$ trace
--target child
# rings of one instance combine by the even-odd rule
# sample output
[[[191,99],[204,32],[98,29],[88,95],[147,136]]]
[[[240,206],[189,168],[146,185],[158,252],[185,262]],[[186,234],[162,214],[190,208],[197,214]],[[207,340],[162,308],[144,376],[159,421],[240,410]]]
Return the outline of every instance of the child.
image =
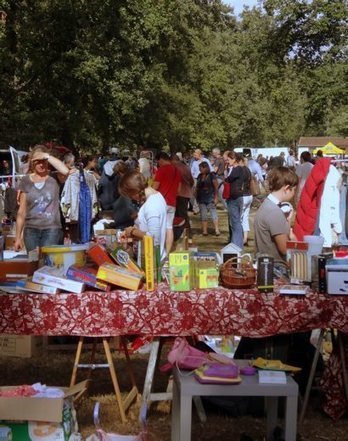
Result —
[[[203,236],[208,236],[208,211],[210,211],[211,216],[215,229],[215,235],[220,236],[216,206],[218,199],[218,182],[215,173],[210,172],[210,168],[208,162],[201,162],[199,165],[199,169],[200,173],[197,178],[196,192],[195,196],[200,208],[200,213],[202,225],[202,232]]]
[[[286,167],[278,167],[271,170],[268,175],[268,182],[270,193],[258,210],[255,216],[254,225],[256,252],[267,254],[273,256],[276,261],[286,261],[286,243],[289,239],[296,240],[290,228],[291,216],[287,218],[284,214],[280,206],[284,202],[288,202],[293,199],[298,183],[298,178],[294,171]]]

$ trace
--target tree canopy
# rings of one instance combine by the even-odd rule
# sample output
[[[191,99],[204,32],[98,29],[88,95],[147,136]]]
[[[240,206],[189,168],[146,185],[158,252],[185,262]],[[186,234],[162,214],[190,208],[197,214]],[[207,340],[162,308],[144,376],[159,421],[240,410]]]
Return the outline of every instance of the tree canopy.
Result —
[[[0,144],[24,148],[38,142],[54,140],[69,147],[87,151],[98,151],[115,144],[130,148],[137,145],[158,148],[165,146],[182,151],[199,146],[203,148],[284,144],[293,146],[301,135],[326,135],[347,136],[347,5],[345,0],[263,0],[253,9],[245,8],[240,17],[235,16],[232,9],[219,0],[75,0],[0,0],[0,122]]]

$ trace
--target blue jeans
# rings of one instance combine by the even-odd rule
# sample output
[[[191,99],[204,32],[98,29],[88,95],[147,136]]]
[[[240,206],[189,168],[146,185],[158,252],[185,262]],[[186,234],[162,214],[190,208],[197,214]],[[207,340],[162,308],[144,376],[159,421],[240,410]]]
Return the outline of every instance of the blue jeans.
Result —
[[[241,220],[241,215],[243,207],[243,197],[240,197],[236,199],[228,199],[227,202],[229,218],[229,222],[232,233],[232,243],[233,243],[243,249],[243,230]]]
[[[52,245],[58,245],[62,244],[63,236],[62,229],[57,228],[53,229],[24,228],[24,235],[23,233],[24,242],[27,252],[31,251],[37,247],[47,246]]]

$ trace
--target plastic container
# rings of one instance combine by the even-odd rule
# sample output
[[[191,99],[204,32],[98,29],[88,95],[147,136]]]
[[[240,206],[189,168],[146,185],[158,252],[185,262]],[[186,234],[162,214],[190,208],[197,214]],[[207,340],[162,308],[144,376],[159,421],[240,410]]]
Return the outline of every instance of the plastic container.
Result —
[[[323,246],[324,242],[324,238],[319,236],[307,235],[305,236],[304,237],[304,241],[309,244],[308,250],[309,254],[314,255],[320,254],[322,251]]]
[[[41,248],[41,252],[43,253],[44,261],[45,265],[51,266],[64,267],[65,273],[71,265],[78,265],[83,266],[86,262],[86,250],[88,250],[90,245],[88,244],[82,244],[80,245],[76,245],[46,246]]]

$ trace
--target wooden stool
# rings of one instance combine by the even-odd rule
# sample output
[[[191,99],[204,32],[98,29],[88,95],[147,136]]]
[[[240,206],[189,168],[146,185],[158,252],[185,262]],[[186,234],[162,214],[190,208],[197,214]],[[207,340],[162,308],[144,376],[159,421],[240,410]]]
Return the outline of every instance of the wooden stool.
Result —
[[[128,368],[127,370],[133,387],[124,400],[122,398],[117,377],[116,372],[111,353],[108,338],[103,337],[102,340],[104,350],[106,357],[107,363],[103,364],[96,364],[94,363],[97,344],[97,338],[93,338],[93,345],[89,364],[81,364],[80,361],[81,354],[84,341],[84,337],[80,337],[77,347],[75,359],[70,383],[70,387],[76,384],[77,370],[80,368],[89,370],[87,376],[88,380],[91,376],[92,370],[99,368],[109,368],[110,373],[122,422],[126,422],[126,412],[133,401],[138,395],[138,391],[135,380],[127,347],[122,336],[121,338],[121,342],[126,358]]]

